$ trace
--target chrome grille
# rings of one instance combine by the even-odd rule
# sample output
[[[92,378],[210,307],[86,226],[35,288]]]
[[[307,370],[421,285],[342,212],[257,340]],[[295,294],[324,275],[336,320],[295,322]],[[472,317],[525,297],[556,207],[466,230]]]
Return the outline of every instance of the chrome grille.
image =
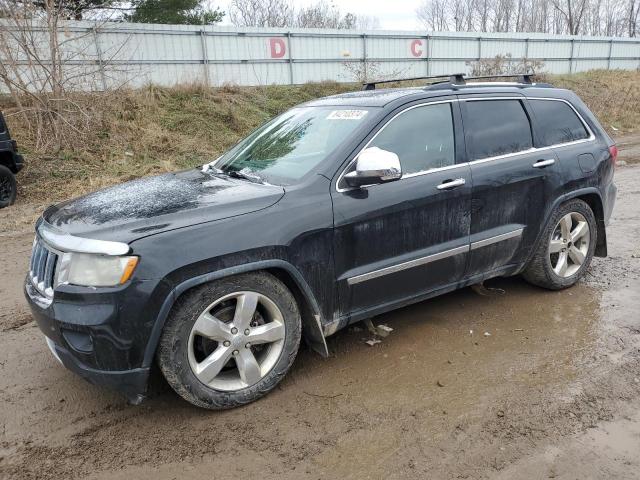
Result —
[[[34,241],[29,270],[29,275],[32,285],[43,295],[49,298],[53,298],[53,290],[55,271],[58,259],[58,255],[47,247],[37,235]]]

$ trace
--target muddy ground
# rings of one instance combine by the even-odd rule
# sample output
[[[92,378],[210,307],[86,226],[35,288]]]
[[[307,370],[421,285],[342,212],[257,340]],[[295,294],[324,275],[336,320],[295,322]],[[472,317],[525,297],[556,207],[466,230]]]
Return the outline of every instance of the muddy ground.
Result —
[[[50,354],[22,299],[22,284],[32,239],[29,225],[42,206],[19,204],[2,213],[0,284],[0,478],[184,479],[189,478],[391,479],[400,478],[640,478],[640,166],[632,166],[640,142],[638,138],[622,139],[622,158],[628,162],[616,171],[619,197],[609,229],[609,259],[595,259],[585,280],[567,291],[551,292],[535,288],[516,278],[493,280],[490,285],[505,289],[504,297],[484,297],[466,289],[374,319],[395,328],[391,336],[372,348],[363,343],[368,334],[357,326],[330,337],[331,358],[323,359],[303,348],[291,372],[276,390],[257,403],[233,411],[209,412],[192,408],[166,387],[139,407],[129,406],[119,396],[88,384],[60,366]]]

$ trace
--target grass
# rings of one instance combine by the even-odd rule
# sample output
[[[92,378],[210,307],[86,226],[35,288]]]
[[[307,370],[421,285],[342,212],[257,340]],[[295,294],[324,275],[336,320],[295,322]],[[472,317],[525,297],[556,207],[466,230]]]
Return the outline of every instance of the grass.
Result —
[[[615,70],[611,71],[601,70],[594,70],[588,72],[569,75],[561,75],[549,76],[549,80],[556,86],[572,90],[577,93],[593,112],[607,131],[614,136],[620,134],[637,132],[640,128],[640,72],[636,71]]]
[[[295,105],[315,98],[356,89],[357,85],[325,82],[293,86],[242,87],[228,86],[212,89],[196,85],[165,88],[150,86],[146,88],[101,94],[76,94],[73,101],[85,107],[91,122],[61,148],[56,152],[38,148],[24,117],[10,114],[15,110],[4,101],[10,128],[27,160],[25,170],[19,174],[20,196],[24,202],[54,202],[141,176],[197,166],[214,159],[253,129],[267,120]],[[576,91],[611,133],[617,134],[636,131],[640,125],[640,73],[625,71],[593,71],[574,75],[549,76],[548,80],[556,85]]]

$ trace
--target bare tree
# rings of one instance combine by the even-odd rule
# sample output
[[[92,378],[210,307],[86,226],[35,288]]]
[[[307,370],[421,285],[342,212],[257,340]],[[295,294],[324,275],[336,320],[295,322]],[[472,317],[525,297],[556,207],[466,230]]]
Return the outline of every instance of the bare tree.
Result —
[[[232,23],[237,26],[272,27],[285,27],[293,25],[294,11],[292,4],[287,0],[232,0],[229,5],[229,17]]]
[[[356,16],[348,13],[343,16],[341,12],[335,5],[324,0],[321,0],[316,3],[302,8],[295,14],[294,26],[304,28],[331,28],[335,29],[348,28],[355,28]]]
[[[357,15],[355,19],[355,28],[362,30],[376,30],[381,28],[380,21],[378,17],[370,15]]]
[[[0,88],[8,92],[36,139],[36,148],[60,149],[69,139],[77,137],[87,126],[89,119],[84,108],[72,99],[70,93],[78,90],[103,89],[108,79],[107,66],[113,56],[117,56],[124,44],[103,56],[96,51],[95,30],[90,29],[74,30],[67,28],[68,11],[63,3],[52,0],[0,0],[0,12],[4,13],[0,21]]]
[[[552,0],[553,7],[563,16],[566,22],[566,27],[570,35],[578,35],[581,31],[581,26],[588,4],[588,0]]]
[[[356,15],[352,13],[344,13],[330,0],[319,0],[315,3],[297,9],[287,0],[232,0],[229,7],[229,17],[232,23],[237,26],[279,27],[318,28],[347,29],[372,29],[379,28],[379,21],[376,17]]]
[[[423,0],[415,13],[425,29],[436,31],[453,30],[493,32],[535,32],[578,35],[637,36],[640,13],[640,0]]]
[[[434,31],[445,31],[449,30],[449,16],[447,6],[447,0],[426,0],[417,8],[416,13],[418,20],[428,29]]]
[[[640,9],[640,0],[629,0],[628,13],[628,30],[627,32],[629,37],[636,37],[638,33],[638,21]]]

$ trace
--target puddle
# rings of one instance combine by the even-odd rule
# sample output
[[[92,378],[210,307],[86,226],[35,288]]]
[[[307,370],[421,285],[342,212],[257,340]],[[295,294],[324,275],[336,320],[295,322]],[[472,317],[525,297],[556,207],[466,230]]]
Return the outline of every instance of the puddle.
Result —
[[[313,365],[314,360],[303,356],[286,383],[297,384],[312,374],[315,394],[330,396],[342,394],[371,408],[410,406],[453,414],[467,414],[480,404],[479,397],[494,395],[496,389],[515,388],[524,385],[533,386],[558,382],[568,384],[576,375],[578,369],[592,353],[596,346],[601,293],[583,285],[561,292],[550,292],[533,287],[516,278],[493,280],[490,285],[506,290],[505,295],[498,297],[484,297],[466,289],[375,318],[373,323],[386,324],[394,329],[391,335],[372,347],[363,343],[370,336],[360,323],[355,325],[359,331],[338,332],[328,343],[334,357],[322,365]]]

